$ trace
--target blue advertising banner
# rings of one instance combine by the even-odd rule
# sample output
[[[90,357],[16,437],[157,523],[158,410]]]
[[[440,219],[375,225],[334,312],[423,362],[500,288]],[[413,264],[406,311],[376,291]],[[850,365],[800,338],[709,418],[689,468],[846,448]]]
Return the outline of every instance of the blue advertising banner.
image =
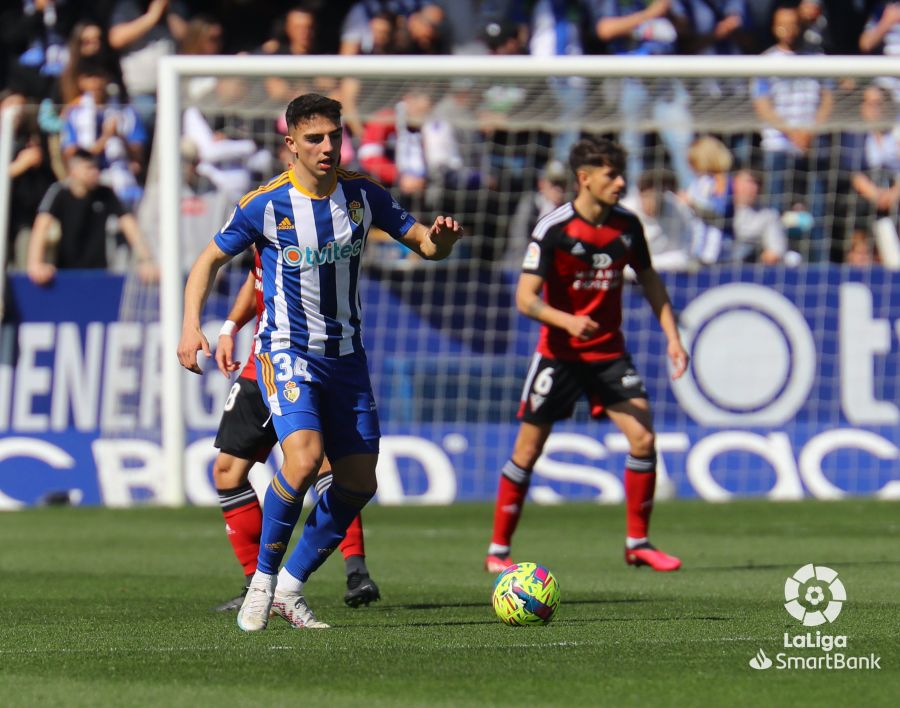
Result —
[[[660,475],[659,495],[720,500],[741,496],[766,496],[774,499],[829,498],[860,494],[900,499],[900,295],[900,273],[822,266],[791,269],[750,267],[665,276],[692,364],[688,375],[673,383],[667,369],[664,338],[637,287],[627,286],[623,299],[625,336],[654,407]],[[125,506],[156,501],[167,483],[160,441],[161,355],[158,324],[152,306],[138,315],[122,306],[126,284],[119,275],[63,271],[50,288],[35,287],[24,276],[12,275],[0,350],[0,510],[35,504],[54,494],[67,494],[80,503]],[[493,498],[499,468],[508,457],[516,432],[515,412],[538,327],[516,313],[512,300],[516,274],[424,269],[420,272],[374,272],[361,284],[366,344],[384,432],[379,472],[379,503],[446,503]],[[576,499],[615,503],[623,499],[622,474],[628,441],[607,421],[592,421],[580,405],[573,419],[557,426],[536,469],[530,496],[540,504]],[[212,442],[229,384],[219,373],[183,376],[188,440],[185,488],[191,504],[215,504],[209,469],[216,453]],[[213,341],[228,302],[211,308],[205,330]],[[264,487],[279,461],[277,453],[254,473],[254,483]],[[237,350],[248,351],[251,333],[244,331]]]

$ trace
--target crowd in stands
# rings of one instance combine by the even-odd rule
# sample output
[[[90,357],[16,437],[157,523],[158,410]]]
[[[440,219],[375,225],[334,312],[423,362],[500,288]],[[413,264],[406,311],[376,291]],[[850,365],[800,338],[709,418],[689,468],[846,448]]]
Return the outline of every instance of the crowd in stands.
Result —
[[[0,107],[19,105],[13,160],[9,258],[39,283],[50,282],[55,267],[110,267],[116,252],[131,248],[147,282],[158,277],[151,263],[158,217],[152,203],[151,155],[156,108],[156,64],[169,54],[385,55],[389,54],[574,55],[733,55],[900,54],[900,2],[857,0],[320,0],[261,2],[250,0],[12,0],[0,16]],[[787,263],[835,261],[867,266],[879,260],[872,233],[896,231],[900,189],[900,71],[895,76],[857,84],[808,79],[707,80],[690,89],[678,79],[610,81],[602,87],[619,117],[618,137],[628,152],[629,206],[643,218],[658,267],[684,269],[725,262]],[[341,100],[347,109],[342,164],[369,172],[413,207],[482,214],[479,225],[492,245],[468,254],[513,263],[536,220],[566,199],[571,182],[565,162],[569,147],[589,125],[586,96],[598,89],[582,78],[555,78],[542,85],[561,127],[546,136],[510,129],[508,119],[529,102],[528,89],[510,81],[479,88],[463,77],[436,93],[425,84],[409,83],[401,97],[373,110],[359,111],[361,83],[353,79],[301,81],[272,76],[250,87],[245,79],[195,78],[186,86],[190,106],[183,117],[183,217],[199,235],[186,249],[186,264],[223,219],[234,200],[287,163],[277,144],[259,138],[287,130],[276,111],[301,91],[316,90]],[[754,132],[699,134],[697,94],[724,107],[747,105],[761,128]],[[241,103],[273,105],[272,118],[243,115],[223,122],[197,106]],[[838,96],[854,96],[854,129],[828,130]],[[659,128],[651,134],[641,131],[648,118]],[[92,245],[71,251],[80,238]]]

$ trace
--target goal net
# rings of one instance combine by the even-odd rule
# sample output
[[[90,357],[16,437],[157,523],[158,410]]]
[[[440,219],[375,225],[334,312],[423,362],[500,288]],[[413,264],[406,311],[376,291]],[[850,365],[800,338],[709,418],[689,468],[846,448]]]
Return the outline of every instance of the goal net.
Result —
[[[366,247],[361,291],[365,342],[384,435],[379,466],[379,502],[432,503],[491,498],[516,434],[515,414],[539,327],[516,312],[513,291],[524,250],[536,218],[572,196],[567,150],[582,135],[614,137],[628,149],[626,205],[641,213],[694,363],[681,381],[670,382],[665,340],[637,285],[624,285],[624,335],[654,406],[661,474],[660,494],[721,500],[747,495],[785,499],[870,494],[900,497],[897,469],[900,440],[900,316],[896,203],[873,204],[870,191],[890,185],[896,165],[877,153],[880,138],[891,139],[897,108],[888,64],[876,59],[724,57],[580,58],[535,62],[527,58],[374,58],[177,57],[163,60],[154,158],[159,202],[150,201],[164,271],[161,291],[163,440],[177,500],[190,479],[209,472],[211,442],[229,386],[215,370],[200,378],[179,370],[174,353],[180,333],[181,297],[186,269],[241,195],[285,169],[283,110],[291,97],[311,90],[342,98],[346,128],[342,163],[384,182],[403,206],[426,221],[450,213],[464,225],[467,235],[447,262],[426,263],[372,234]],[[540,503],[571,499],[620,502],[627,441],[608,421],[592,421],[581,403],[571,420],[558,425],[536,470],[531,495]],[[215,290],[204,327],[211,342],[246,272],[246,261],[234,264]],[[781,133],[763,120],[761,102],[786,115],[791,128]],[[198,199],[208,220],[195,218]],[[240,359],[251,346],[245,332]]]

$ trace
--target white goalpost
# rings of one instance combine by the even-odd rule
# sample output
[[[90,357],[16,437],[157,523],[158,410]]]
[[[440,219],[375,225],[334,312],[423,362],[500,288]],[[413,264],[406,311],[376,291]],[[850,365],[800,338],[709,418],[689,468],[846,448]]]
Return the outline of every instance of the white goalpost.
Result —
[[[538,60],[528,57],[382,57],[172,56],[159,63],[158,106],[154,152],[158,167],[158,246],[162,278],[160,287],[162,432],[163,461],[167,482],[164,504],[185,504],[187,428],[185,396],[191,374],[182,370],[175,355],[180,337],[185,276],[182,249],[181,196],[183,187],[181,146],[183,112],[192,105],[203,111],[205,106],[186,97],[185,82],[190,79],[231,77],[260,81],[277,76],[287,79],[352,78],[361,82],[360,104],[377,104],[373,96],[384,88],[385,103],[391,103],[405,84],[435,86],[438,92],[447,92],[454,81],[493,82],[503,86],[525,81],[535,95],[548,94],[541,107],[524,106],[519,114],[507,114],[510,124],[554,134],[574,125],[576,131],[616,134],[621,128],[615,97],[603,94],[604,81],[627,79],[704,81],[709,80],[748,80],[767,77],[843,80],[898,76],[900,64],[894,57],[771,57],[767,56],[565,57]],[[483,362],[461,361],[458,342],[438,338],[422,342],[432,368],[416,369],[416,362],[386,359],[384,380],[375,385],[405,397],[399,414],[415,430],[421,410],[416,403],[420,390],[437,391],[449,409],[456,405],[456,423],[463,427],[483,422],[477,417],[492,404],[491,399],[502,388],[504,396],[518,382],[521,354],[490,355]],[[778,476],[774,495],[789,499],[795,488],[780,477],[793,474],[811,489],[820,481],[810,461],[814,455],[795,451],[793,466],[761,447]],[[552,118],[554,100],[548,80],[578,77],[590,90],[579,115]],[[435,427],[434,453],[450,457],[487,442],[491,432],[473,432],[463,446],[451,428]],[[709,467],[713,443],[687,451],[690,443],[671,430],[661,444],[688,456],[688,463]],[[761,122],[753,114],[724,112],[714,118],[723,131],[758,131]],[[745,397],[720,401],[722,407],[757,409],[768,404],[755,399],[749,385]],[[489,209],[492,186],[486,184],[462,198]],[[462,307],[463,318],[480,316],[477,288],[473,277],[471,294]],[[386,277],[385,295],[417,286],[404,284],[402,274]],[[759,287],[778,287],[786,281],[759,271],[755,281]],[[608,434],[598,458],[619,450],[623,442]],[[869,422],[890,437],[897,431],[890,418],[876,419]],[[499,353],[508,343],[499,330],[484,349]],[[404,325],[392,334],[413,342],[425,336]],[[727,485],[711,473],[691,480],[696,485]],[[536,495],[553,502],[557,493],[537,485]],[[757,418],[774,429],[791,423],[763,417]],[[836,131],[850,127],[853,111],[848,109]],[[656,327],[649,313],[637,336]],[[515,147],[506,146],[501,156],[511,164]],[[665,127],[648,122],[640,127],[649,133]],[[463,331],[494,326],[464,322]],[[832,308],[824,293],[814,307]],[[888,459],[892,449],[875,446],[882,459]],[[872,288],[883,294],[889,285],[878,280]],[[656,345],[649,334],[635,348]],[[818,487],[827,493],[835,486],[826,480]],[[8,205],[0,197],[0,219]],[[574,452],[588,456],[595,454],[581,447]],[[388,410],[395,403],[390,400],[378,403]],[[427,488],[438,497],[432,477]],[[768,334],[764,323],[753,332]],[[553,470],[547,469],[546,479],[555,479]],[[508,126],[497,124],[494,130],[505,130]],[[698,347],[703,338],[695,332]],[[498,310],[500,320],[509,315]],[[438,317],[431,309],[425,316]],[[380,307],[392,307],[387,299]],[[459,394],[456,404],[448,399]],[[473,401],[480,394],[486,401]],[[835,428],[844,424],[835,418]]]

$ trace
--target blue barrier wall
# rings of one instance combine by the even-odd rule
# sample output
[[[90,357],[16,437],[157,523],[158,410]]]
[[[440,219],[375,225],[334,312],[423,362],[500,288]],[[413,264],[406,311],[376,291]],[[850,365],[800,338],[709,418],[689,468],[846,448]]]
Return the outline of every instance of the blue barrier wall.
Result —
[[[717,500],[745,496],[837,498],[846,494],[900,496],[900,274],[823,266],[791,270],[750,268],[665,276],[694,365],[689,376],[672,384],[666,367],[664,339],[637,288],[627,287],[624,300],[626,337],[654,404],[661,466],[661,494]],[[124,506],[154,500],[166,484],[159,437],[160,355],[158,323],[118,321],[124,280],[108,274],[60,273],[52,288],[37,288],[22,276],[12,276],[0,352],[0,509],[35,504],[52,491],[76,489],[85,503]],[[519,390],[536,338],[537,326],[516,313],[512,304],[515,273],[423,269],[420,273],[373,272],[362,285],[367,348],[385,435],[379,469],[381,503],[439,503],[490,498],[516,432],[514,416]],[[558,426],[537,469],[531,495],[538,503],[587,498],[611,503],[622,499],[621,473],[628,445],[608,422],[591,422],[581,407],[573,420]],[[187,492],[191,503],[215,503],[208,472],[215,450],[210,447],[228,384],[218,373],[184,377],[189,440]],[[222,312],[212,311],[206,330],[215,335]],[[256,483],[263,486],[277,460],[260,469]]]

